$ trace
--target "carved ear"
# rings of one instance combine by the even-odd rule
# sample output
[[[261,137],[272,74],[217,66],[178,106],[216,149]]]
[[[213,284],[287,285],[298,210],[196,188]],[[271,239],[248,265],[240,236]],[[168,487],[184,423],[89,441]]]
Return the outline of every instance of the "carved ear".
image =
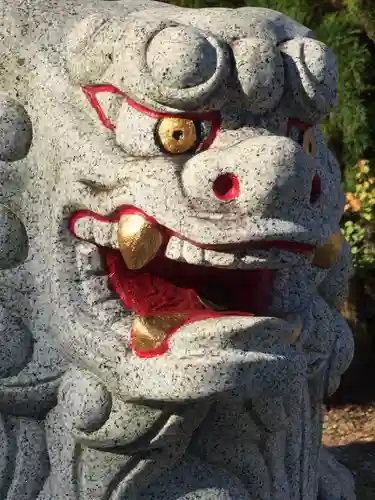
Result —
[[[317,123],[324,120],[336,103],[337,99],[337,83],[338,77],[336,59],[331,50],[324,44],[312,38],[299,37],[288,41],[279,46],[284,59],[284,66],[286,75],[285,82],[287,94],[285,101],[291,103],[288,109],[295,118],[311,123]]]
[[[77,85],[100,82],[100,78],[112,62],[113,47],[119,35],[122,24],[119,20],[109,19],[100,14],[94,14],[77,23],[66,39],[66,47],[65,51],[66,59],[66,67],[72,83]]]

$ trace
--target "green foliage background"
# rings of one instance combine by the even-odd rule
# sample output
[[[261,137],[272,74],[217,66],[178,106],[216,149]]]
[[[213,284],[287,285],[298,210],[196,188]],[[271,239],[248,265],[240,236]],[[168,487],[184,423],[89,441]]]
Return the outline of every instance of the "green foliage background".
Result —
[[[355,165],[360,158],[370,159],[371,166],[375,163],[375,23],[375,0],[173,0],[169,3],[192,8],[221,6],[226,7],[259,6],[273,9],[284,13],[314,30],[318,38],[329,45],[336,54],[339,68],[339,104],[323,127],[328,139],[329,144],[339,161],[343,172],[345,186],[347,190],[355,190]]]

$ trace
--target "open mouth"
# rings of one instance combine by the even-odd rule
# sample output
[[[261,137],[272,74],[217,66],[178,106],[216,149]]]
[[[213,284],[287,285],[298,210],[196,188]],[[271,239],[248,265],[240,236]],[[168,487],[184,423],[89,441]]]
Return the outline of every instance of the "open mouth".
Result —
[[[108,285],[118,296],[124,306],[135,314],[131,339],[131,346],[138,356],[147,357],[163,354],[168,348],[168,338],[184,324],[208,318],[230,315],[261,315],[268,309],[273,270],[267,269],[237,269],[231,265],[220,264],[220,258],[233,256],[244,250],[244,246],[267,250],[273,248],[306,255],[312,254],[314,248],[310,245],[290,242],[272,241],[242,245],[203,246],[190,241],[162,226],[142,212],[132,207],[124,207],[107,218],[89,211],[78,211],[71,217],[69,227],[75,237],[96,244],[99,249],[104,269],[108,275]],[[172,258],[170,248],[177,243],[187,245],[201,255],[214,256],[218,265],[203,260],[200,264],[181,262]]]

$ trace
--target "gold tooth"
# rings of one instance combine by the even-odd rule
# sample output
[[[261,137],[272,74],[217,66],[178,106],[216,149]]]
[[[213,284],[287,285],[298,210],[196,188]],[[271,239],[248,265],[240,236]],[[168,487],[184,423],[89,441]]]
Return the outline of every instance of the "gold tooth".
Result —
[[[175,314],[157,316],[137,316],[133,322],[133,344],[136,350],[140,352],[145,352],[157,349],[163,342],[165,340],[172,329],[178,326],[183,322],[185,315],[177,313]]]
[[[128,268],[132,270],[138,270],[145,266],[155,257],[163,242],[163,236],[157,226],[148,221],[142,216],[138,214],[126,214],[120,217],[118,228],[118,241],[121,254]]]
[[[290,344],[293,345],[297,343],[300,339],[302,331],[302,321],[301,317],[297,314],[293,313],[281,313],[274,316],[281,319],[293,325],[294,325],[294,336],[290,338]]]
[[[315,266],[324,269],[328,269],[334,265],[337,261],[342,249],[343,242],[343,238],[340,231],[336,231],[338,232],[333,233],[327,243],[323,245],[318,245],[315,250],[315,254],[312,263]]]

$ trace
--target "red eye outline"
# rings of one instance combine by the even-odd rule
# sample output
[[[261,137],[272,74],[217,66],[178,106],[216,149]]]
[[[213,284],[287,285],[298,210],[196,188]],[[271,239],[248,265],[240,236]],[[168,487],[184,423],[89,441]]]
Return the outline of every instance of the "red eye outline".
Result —
[[[289,137],[293,128],[295,128],[301,132],[305,132],[313,126],[313,125],[293,118],[289,118],[287,126],[287,136]]]
[[[144,106],[133,100],[123,92],[110,84],[96,84],[82,87],[83,92],[92,106],[95,110],[102,124],[109,130],[114,130],[115,126],[110,121],[106,115],[97,98],[97,94],[102,93],[110,93],[121,96],[124,98],[128,105],[137,111],[147,115],[152,118],[158,119],[169,118],[176,118],[187,119],[195,121],[206,121],[211,122],[211,129],[210,133],[201,144],[199,150],[201,151],[208,148],[213,142],[219,133],[221,125],[221,117],[220,112],[216,110],[201,112],[177,113],[177,114],[155,111]]]
[[[295,140],[303,148],[305,153],[314,158],[316,151],[316,142],[312,132],[313,128],[313,124],[309,124],[304,122],[302,122],[296,119],[289,119],[287,127],[287,136]],[[291,133],[293,129],[297,130],[299,135],[298,139],[294,139]],[[306,147],[305,140],[309,141],[309,148],[307,152]],[[310,132],[310,138],[306,135]]]

